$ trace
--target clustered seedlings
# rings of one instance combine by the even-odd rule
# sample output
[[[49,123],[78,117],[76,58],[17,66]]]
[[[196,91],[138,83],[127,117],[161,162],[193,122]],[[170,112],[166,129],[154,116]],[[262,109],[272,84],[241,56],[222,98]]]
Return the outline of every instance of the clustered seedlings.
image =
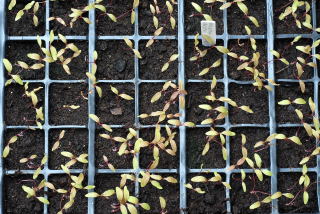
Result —
[[[88,208],[88,198],[95,198],[96,213],[177,213],[186,211],[179,208],[180,187],[184,186],[187,191],[187,213],[226,213],[230,200],[232,213],[271,213],[273,200],[277,200],[280,212],[317,212],[316,189],[318,182],[313,172],[320,149],[318,143],[320,136],[320,126],[314,92],[319,87],[305,81],[312,79],[320,56],[318,52],[320,40],[312,41],[299,35],[291,40],[275,39],[275,50],[268,50],[264,37],[256,38],[266,33],[266,1],[258,0],[253,3],[248,0],[197,0],[186,3],[187,34],[194,34],[186,43],[186,59],[181,54],[176,40],[158,37],[176,34],[178,19],[178,0],[128,1],[96,0],[90,3],[84,0],[70,2],[51,0],[49,26],[47,42],[41,41],[43,33],[35,38],[39,49],[28,48],[25,56],[14,57],[13,50],[2,61],[6,74],[5,125],[23,125],[27,127],[6,132],[2,155],[6,171],[15,171],[13,175],[5,175],[5,210],[10,213],[33,212],[43,212],[43,204],[47,205],[49,213],[85,213]],[[311,1],[294,0],[286,2],[280,0],[275,3],[275,31],[283,33],[304,32],[311,33],[320,32],[318,26],[312,26]],[[43,25],[42,12],[49,0],[22,2],[11,0],[8,5],[8,10],[15,14],[13,19],[18,23],[31,17],[33,28]],[[228,32],[234,36],[227,45],[199,33],[197,26],[201,20],[217,21],[218,34],[223,34],[222,14],[228,14]],[[87,42],[71,42],[67,40],[69,35],[84,36],[94,20],[98,34],[104,36],[124,34],[121,38],[114,41],[98,41],[89,62]],[[179,175],[172,173],[163,173],[157,169],[179,170],[180,145],[186,129],[187,169],[200,170],[187,175],[186,183],[179,184]],[[277,147],[277,168],[300,168],[294,173],[273,173],[270,152],[272,147]],[[279,127],[271,134],[269,128],[273,111],[268,103],[275,93],[275,123],[293,123],[292,127]],[[63,82],[41,85],[28,80],[38,79],[77,80],[67,84]],[[187,84],[177,79],[179,63],[185,63]],[[113,174],[97,173],[94,184],[88,185],[92,163],[96,169]],[[29,112],[21,112],[19,118],[15,108],[20,102],[26,104]],[[95,127],[94,155],[88,141],[93,138],[87,128]],[[49,175],[45,180],[43,170],[60,170],[62,175]],[[275,80],[268,76],[270,63],[275,65]],[[278,182],[277,190],[273,193],[270,188],[275,175]],[[18,200],[30,202],[23,211],[18,205]],[[19,174],[25,169],[32,170],[32,175],[26,176]],[[41,144],[48,139],[50,148],[30,144]],[[211,45],[207,48],[201,45],[200,38],[205,40]],[[48,69],[52,72],[48,75],[34,74]],[[89,16],[94,9],[96,21]],[[43,103],[49,103],[49,109],[44,109]],[[144,35],[141,40],[137,41],[137,35]],[[95,109],[90,105],[94,97]],[[241,40],[235,35],[244,35]],[[268,57],[273,56],[273,61],[268,61]],[[44,99],[44,92],[50,96]],[[81,126],[76,129],[67,126]]]

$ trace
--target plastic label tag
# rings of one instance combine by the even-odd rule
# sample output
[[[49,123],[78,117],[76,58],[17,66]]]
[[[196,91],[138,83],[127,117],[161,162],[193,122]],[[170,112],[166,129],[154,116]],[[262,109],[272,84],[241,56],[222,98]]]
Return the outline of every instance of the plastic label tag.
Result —
[[[211,46],[216,44],[216,22],[214,21],[201,21],[201,26],[202,44],[204,46]],[[203,35],[206,35],[204,36],[209,39],[214,43],[212,44],[206,40]]]

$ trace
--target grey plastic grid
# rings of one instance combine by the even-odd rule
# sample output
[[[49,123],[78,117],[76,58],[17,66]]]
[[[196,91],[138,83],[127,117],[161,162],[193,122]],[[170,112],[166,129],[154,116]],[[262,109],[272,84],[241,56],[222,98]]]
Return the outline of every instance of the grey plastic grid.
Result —
[[[45,87],[45,122],[43,126],[45,137],[45,154],[49,154],[49,129],[74,128],[88,128],[88,152],[89,156],[88,177],[88,185],[94,184],[95,174],[110,174],[133,173],[137,175],[142,169],[118,169],[114,172],[108,169],[96,169],[95,164],[94,150],[95,138],[95,123],[89,119],[87,126],[65,125],[53,126],[49,124],[49,88],[52,83],[70,83],[89,82],[86,80],[51,80],[49,77],[49,66],[46,62],[45,73],[45,78],[42,80],[27,80],[31,82],[43,83]],[[179,169],[155,169],[150,171],[156,173],[172,173],[180,176],[180,205],[181,213],[187,213],[184,211],[187,206],[187,192],[184,185],[187,181],[187,173],[200,173],[207,170],[222,173],[226,175],[226,181],[230,182],[231,174],[236,173],[240,173],[240,169],[236,169],[231,172],[226,169],[230,166],[230,140],[228,136],[226,142],[226,146],[228,153],[228,157],[225,168],[209,169],[193,169],[187,168],[186,137],[186,127],[179,127],[180,138]],[[223,16],[224,34],[216,36],[218,40],[223,40],[226,47],[228,46],[228,41],[234,39],[249,39],[250,37],[267,40],[267,50],[273,50],[274,44],[274,39],[287,38],[293,38],[299,34],[281,34],[275,35],[274,30],[273,4],[272,0],[266,0],[267,30],[267,35],[228,35],[227,10],[223,10]],[[178,36],[158,36],[157,39],[164,40],[178,40],[178,46],[179,59],[178,68],[178,81],[184,85],[189,82],[211,82],[211,80],[207,80],[185,79],[185,67],[184,63],[185,59],[185,41],[194,39],[194,35],[185,35],[184,28],[184,8],[185,4],[190,3],[186,0],[178,0]],[[93,61],[93,53],[95,49],[96,40],[121,40],[124,38],[128,38],[134,41],[135,48],[138,49],[139,40],[149,40],[153,36],[139,36],[138,9],[136,9],[136,19],[134,27],[134,35],[130,36],[97,36],[95,26],[95,10],[90,10],[89,15],[90,22],[88,36],[67,36],[67,40],[87,40],[89,44],[88,55],[89,53],[89,62]],[[269,92],[268,98],[269,108],[269,123],[263,124],[231,124],[228,117],[225,120],[225,124],[216,126],[222,128],[229,129],[239,127],[262,127],[269,128],[269,133],[275,133],[277,127],[294,127],[301,126],[301,124],[277,124],[275,118],[275,90]],[[165,80],[141,80],[139,77],[139,62],[136,57],[134,61],[135,78],[130,80],[99,80],[99,83],[134,83],[135,87],[135,124],[137,128],[146,128],[155,126],[141,125],[137,116],[139,115],[139,85],[142,83],[158,83],[165,82]],[[11,41],[15,40],[20,41],[36,40],[36,36],[6,36],[6,6],[8,0],[5,0],[0,2],[0,59],[4,59],[5,53],[6,41]],[[278,168],[276,158],[276,145],[270,146],[270,167],[273,174],[271,178],[271,193],[277,192],[277,172],[301,172],[301,168]],[[0,116],[0,139],[3,139],[5,129],[20,129],[27,128],[27,126],[6,126],[4,123],[4,113],[3,115],[5,72],[3,66],[0,66],[0,70],[2,77],[0,80],[0,95],[1,99],[0,106],[1,111]],[[223,55],[223,62],[224,78],[217,81],[224,84],[224,96],[228,97],[229,93],[228,87],[230,83],[245,84],[251,84],[253,81],[238,81],[228,78],[227,63],[227,55]],[[14,174],[16,170],[5,170],[3,166],[3,159],[0,157],[0,214],[4,213],[3,198],[3,181],[4,175]],[[314,101],[317,107],[316,115],[318,115],[318,85],[320,80],[318,76],[318,69],[314,68],[314,78],[304,81],[314,83]],[[50,28],[48,19],[49,15],[50,1],[47,1],[46,6],[45,22],[46,34],[40,38],[46,42],[46,47],[49,48],[49,36]],[[320,213],[320,158],[318,155],[317,160],[317,166],[313,168],[309,168],[309,171],[317,173],[317,187],[318,207]],[[88,99],[88,114],[95,114],[95,93],[90,93]],[[64,174],[63,170],[52,170],[48,168],[48,163],[41,172],[46,180],[50,174]],[[302,38],[309,38],[315,41],[320,38],[320,35],[314,30],[312,34],[302,34]],[[316,0],[312,0],[312,18],[313,26],[316,26]],[[88,214],[94,214],[94,198],[88,198]],[[274,80],[274,64],[269,62],[268,67],[268,77]],[[278,214],[278,204],[277,200],[272,200],[272,214]],[[179,108],[181,122],[185,121],[186,112],[183,108]],[[278,79],[277,82],[297,82],[297,80],[285,79]],[[227,200],[226,207],[228,213],[231,213],[231,202]],[[21,170],[21,174],[33,174],[34,170]],[[135,184],[135,194],[139,195],[139,185],[137,181]],[[70,173],[82,173],[83,169],[72,169]],[[268,51],[268,61],[272,62],[274,56]],[[226,188],[226,198],[230,198],[230,191]],[[44,204],[44,213],[48,214],[48,207]],[[121,125],[117,124],[110,127],[117,128],[124,127]],[[0,146],[0,154],[2,157],[3,146],[3,142]],[[243,170],[248,173],[253,172],[252,168]],[[198,128],[209,127],[205,125],[197,125]],[[90,73],[92,69],[90,62],[88,68]],[[92,85],[88,84],[89,90],[92,90]],[[314,47],[311,53],[315,54],[316,51]],[[95,0],[87,0],[90,4]],[[316,64],[316,58],[312,59]],[[224,107],[228,108],[227,103]]]

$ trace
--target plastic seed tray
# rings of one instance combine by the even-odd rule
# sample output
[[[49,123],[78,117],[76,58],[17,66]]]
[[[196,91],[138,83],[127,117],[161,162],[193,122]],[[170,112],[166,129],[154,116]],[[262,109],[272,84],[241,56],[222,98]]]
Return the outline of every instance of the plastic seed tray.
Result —
[[[53,126],[49,124],[49,88],[54,83],[71,83],[88,82],[88,80],[53,80],[49,78],[49,66],[46,62],[45,71],[45,78],[42,80],[28,80],[29,82],[40,83],[44,84],[44,109],[45,119],[43,127],[44,133],[44,142],[45,153],[50,155],[49,150],[49,133],[50,129],[85,128],[88,130],[88,148],[89,160],[87,176],[88,180],[88,185],[94,185],[97,174],[110,174],[133,173],[138,175],[141,169],[118,169],[114,172],[108,169],[97,169],[95,165],[95,138],[96,126],[94,122],[88,118],[88,122],[86,126],[69,125]],[[186,149],[186,138],[188,134],[186,127],[179,127],[179,168],[175,169],[155,169],[151,172],[160,173],[167,173],[176,174],[180,179],[179,183],[180,187],[180,205],[181,213],[185,213],[187,206],[187,191],[184,184],[187,183],[187,177],[189,174],[202,172],[206,170],[219,172],[225,175],[227,183],[229,182],[233,173],[240,173],[240,168],[229,172],[227,169],[230,165],[230,140],[228,136],[226,139],[226,147],[228,151],[228,157],[225,168],[209,169],[193,169],[187,167],[187,163],[188,155]],[[185,4],[191,3],[188,1],[178,0],[178,34],[173,36],[160,36],[155,38],[161,40],[172,40],[177,41],[178,45],[179,60],[178,67],[178,77],[176,82],[181,82],[184,86],[188,83],[196,83],[211,82],[211,80],[186,79],[185,70],[185,61],[189,60],[185,57],[185,44],[187,40],[192,41],[195,35],[186,35],[185,30]],[[153,36],[141,36],[139,32],[139,15],[136,15],[136,19],[134,27],[134,34],[130,36],[97,36],[95,23],[96,17],[94,9],[89,11],[89,18],[92,23],[88,28],[88,36],[70,36],[66,35],[68,40],[83,40],[88,42],[88,50],[89,62],[93,60],[93,53],[95,49],[97,41],[104,40],[121,40],[124,38],[128,38],[134,41],[135,48],[138,49],[140,42],[149,40]],[[264,40],[267,45],[268,78],[275,79],[275,70],[273,60],[273,56],[269,51],[274,49],[274,45],[275,39],[294,38],[298,34],[275,34],[274,29],[274,21],[273,12],[274,6],[272,0],[266,0],[266,17],[267,27],[265,35],[252,35],[252,37],[258,40]],[[283,127],[289,127],[302,126],[299,124],[277,124],[275,114],[275,90],[268,92],[268,98],[269,122],[264,124],[242,124],[232,125],[227,117],[224,124],[217,126],[228,130],[237,127],[262,127],[268,129],[270,133],[276,133],[276,128]],[[139,78],[139,60],[135,57],[134,64],[134,78],[130,80],[99,80],[99,83],[133,83],[135,87],[135,125],[139,128],[147,128],[152,126],[145,125],[141,125],[137,116],[143,112],[139,112],[139,89],[141,83],[164,83],[166,80],[143,80]],[[36,40],[36,36],[8,36],[6,33],[6,14],[7,0],[0,1],[0,57],[1,61],[5,57],[6,45],[8,41],[25,41]],[[271,178],[271,193],[278,192],[277,176],[279,172],[301,172],[301,168],[281,168],[277,167],[277,153],[276,146],[270,146],[270,168],[273,174]],[[27,126],[7,126],[4,122],[4,94],[5,72],[4,67],[0,65],[0,71],[2,78],[0,78],[0,95],[1,99],[0,106],[1,111],[0,116],[0,136],[3,142],[5,129],[20,129],[27,128]],[[217,40],[223,41],[223,45],[227,47],[230,40],[241,39],[249,39],[250,37],[246,35],[230,35],[228,27],[228,13],[225,9],[223,12],[223,34],[218,35]],[[227,62],[227,55],[223,55],[223,70],[224,78],[217,80],[224,85],[224,96],[229,98],[229,85],[232,83],[250,85],[251,81],[237,81],[228,77]],[[0,158],[0,199],[1,203],[0,208],[0,213],[5,213],[4,208],[3,182],[6,175],[14,174],[15,170],[4,170],[4,160]],[[45,35],[40,37],[45,43],[47,49],[49,46],[49,39],[50,27],[48,19],[50,16],[50,6],[51,2],[47,0],[45,12]],[[312,78],[304,81],[313,83],[314,89],[314,102],[318,107],[319,78],[317,68],[314,68],[314,74]],[[320,213],[320,156],[317,156],[317,166],[308,170],[317,174],[317,188],[318,210]],[[95,114],[95,93],[90,93],[88,99],[88,114]],[[53,170],[48,168],[48,162],[42,171],[44,178],[48,179],[49,175],[56,174],[64,174],[63,170]],[[95,200],[92,198],[88,198],[88,214],[95,214]],[[316,27],[316,0],[312,0],[312,24]],[[320,35],[314,31],[312,34],[302,34],[302,37],[314,40],[320,39]],[[272,214],[278,213],[278,200],[272,200]],[[186,114],[185,109],[180,108],[181,117],[180,118],[181,122],[185,122]],[[226,202],[227,213],[231,213],[231,203],[230,200]],[[283,79],[276,80],[281,83],[286,82],[297,82],[297,80]],[[33,174],[34,170],[21,170],[21,174]],[[135,184],[135,194],[139,195],[139,186],[137,181]],[[124,124],[109,124],[114,128],[124,127]],[[83,169],[72,169],[71,173],[78,173],[83,172]],[[230,190],[226,189],[225,197],[230,199]],[[44,214],[48,213],[48,206],[44,204]],[[4,145],[4,143],[0,145],[1,157]],[[88,90],[93,90],[92,85],[88,84]],[[245,172],[253,172],[253,169],[245,169]],[[91,64],[88,64],[88,71],[91,72]],[[203,125],[197,125],[197,127],[208,127]],[[311,53],[315,54],[316,50],[314,48]],[[88,4],[94,2],[94,0],[89,0]],[[137,8],[136,14],[140,13]],[[316,63],[315,57],[312,61]]]

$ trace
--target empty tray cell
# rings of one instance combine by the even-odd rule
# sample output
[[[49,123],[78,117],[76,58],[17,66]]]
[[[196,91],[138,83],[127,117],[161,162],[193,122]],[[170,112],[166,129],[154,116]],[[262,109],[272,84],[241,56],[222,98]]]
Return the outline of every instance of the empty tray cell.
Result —
[[[265,128],[260,128],[247,127],[243,128],[235,128],[231,129],[232,131],[236,133],[236,135],[232,137],[230,137],[230,155],[231,155],[230,159],[231,165],[237,165],[238,160],[239,160],[243,157],[242,154],[242,136],[241,134],[245,135],[246,139],[246,141],[243,147],[247,149],[248,154],[248,158],[249,158],[254,161],[255,160],[254,155],[255,153],[259,155],[262,161],[261,169],[262,168],[268,168],[270,165],[270,155],[269,153],[270,147],[267,147],[263,149],[261,147],[257,148],[254,148],[254,146],[257,142],[261,141],[265,141],[266,139],[269,135],[269,131]],[[244,168],[246,169],[251,167],[245,161],[243,164],[235,168]]]
[[[302,46],[312,45],[312,40],[305,39],[301,39],[297,42],[291,45],[292,39],[276,39],[275,42],[275,50],[280,54],[280,58],[284,58],[291,64],[287,65],[275,57],[274,61],[275,69],[275,77],[278,79],[311,79],[314,75],[314,70],[313,68],[298,61],[297,57],[304,59],[306,64],[313,61],[311,56],[298,50],[297,47]],[[302,75],[298,78],[298,70],[296,64],[297,61],[302,67],[303,71]]]
[[[35,93],[38,99],[36,106],[33,105],[31,97],[27,97],[25,93],[25,87],[17,84],[12,83],[5,88],[5,104],[4,115],[6,125],[36,125],[36,112],[35,108],[40,109],[42,106],[42,112],[44,115],[44,85],[40,84],[30,83],[28,87],[28,93],[36,89],[38,90]],[[37,120],[43,124],[43,121],[40,119]]]
[[[177,41],[171,40],[157,40],[150,47],[146,47],[147,41],[140,42],[139,50],[143,58],[139,60],[140,64],[140,72],[139,76],[143,79],[155,80],[160,79],[176,79],[178,72],[178,58],[171,62],[169,60],[172,55],[178,54]],[[162,72],[163,67],[168,61],[169,63],[169,67]]]
[[[222,33],[223,35],[223,10],[219,10],[219,6],[220,8],[222,4],[221,2],[216,2],[208,4],[204,3],[204,1],[200,0],[194,0],[193,2],[199,5],[202,9],[202,13],[199,13],[192,5],[190,1],[185,2],[185,30],[188,35],[194,35],[201,32],[201,26],[200,21],[204,20],[203,15],[201,14],[208,14],[216,23],[217,34],[221,35]]]
[[[139,114],[146,114],[150,115],[153,112],[159,111],[163,111],[167,103],[171,103],[168,109],[165,113],[167,114],[165,115],[171,114],[175,114],[179,113],[178,104],[178,99],[173,100],[173,102],[169,102],[172,95],[177,90],[170,87],[166,90],[161,93],[161,95],[160,99],[152,103],[151,104],[151,100],[157,92],[159,92],[163,90],[163,85],[165,84],[153,83],[145,83],[140,85],[139,99]],[[156,116],[154,117],[140,118],[140,123],[145,124],[156,124],[159,118],[160,117]],[[166,122],[167,120],[166,118],[162,123]]]
[[[268,107],[268,92],[266,89],[258,90],[258,88],[250,85],[229,84],[229,98],[236,102],[238,106],[249,106],[253,113],[249,113],[242,110],[238,108],[232,106],[229,108],[230,120],[232,124],[246,123],[251,124],[255,123],[259,124],[268,123],[269,119],[268,114],[269,105]]]
[[[71,74],[68,74],[63,68],[60,61],[58,61],[55,63],[51,63],[49,67],[50,69],[50,78],[52,79],[65,80],[83,80],[87,78],[86,76],[86,72],[88,72],[88,63],[89,65],[88,58],[88,42],[84,41],[75,41],[69,40],[68,43],[73,43],[80,51],[81,49],[81,54],[78,56],[72,59],[70,63],[69,62],[67,66],[68,66]],[[57,42],[55,41],[52,45],[56,48],[58,52],[63,49],[65,48],[65,44],[61,41]],[[75,52],[74,53],[71,49],[67,49],[63,55],[64,59],[72,58]]]
[[[134,69],[134,54],[125,43],[124,41],[97,41],[97,45],[96,49],[98,54],[97,65],[97,72],[96,76],[98,79],[119,80],[124,80],[133,79],[135,74]]]
[[[214,94],[217,99],[224,96],[224,86],[222,83],[218,83],[216,87],[212,91],[211,88],[211,83],[188,83],[186,88],[188,93],[186,97],[186,112],[187,120],[199,124],[206,119],[213,118],[211,119],[216,119],[219,113],[218,111],[212,110],[208,111],[203,109],[198,106],[201,105],[210,105],[213,109],[219,106],[224,106],[224,103],[217,101],[210,101],[205,98],[207,96],[211,96],[211,92]],[[215,124],[224,124],[224,119],[220,120],[215,120]]]
[[[305,86],[305,93],[302,93],[298,83],[290,83],[284,82],[279,86],[277,86],[275,90],[276,96],[276,104],[275,102],[276,108],[276,118],[277,122],[282,123],[295,123],[297,124],[301,122],[298,116],[295,111],[295,109],[299,109],[303,113],[305,122],[312,122],[311,110],[309,106],[308,101],[310,97],[314,100],[314,85],[311,83],[307,83]],[[307,103],[305,104],[299,104],[283,105],[279,105],[278,102],[285,100],[289,100],[292,102],[298,98],[303,98]]]
[[[41,55],[44,57],[43,53],[35,41],[9,41],[7,42],[6,51],[6,58],[10,61],[13,66],[13,70],[11,74],[18,74],[21,78],[22,79],[26,80],[33,79],[33,80],[38,79],[43,79],[45,75],[45,69],[44,65],[41,69],[25,69],[18,65],[18,61],[24,62],[30,67],[35,64],[41,63],[41,64],[45,65],[45,62],[40,61],[31,59],[27,56],[30,53],[35,53]],[[6,78],[10,78],[7,72],[5,74]]]
[[[87,107],[88,85],[84,84],[53,84],[50,86],[49,103],[49,119],[50,124],[57,125],[86,125],[88,121],[88,105]]]
[[[210,139],[206,136],[206,132],[211,130],[208,128],[197,128],[191,129],[187,129],[187,159],[189,168],[223,168],[226,166],[226,162],[223,157],[221,142],[219,136]],[[202,155],[204,148],[207,143],[209,143],[210,147],[209,151],[204,155]],[[224,130],[222,129],[215,129],[216,131],[221,132]],[[226,147],[226,145],[223,146]]]
[[[223,70],[223,55],[214,48],[210,48],[202,46],[200,39],[199,42],[200,42],[198,46],[203,53],[206,49],[207,50],[206,54],[202,57],[199,57],[200,55],[198,51],[197,52],[194,44],[194,40],[186,40],[186,50],[185,55],[186,53],[185,63],[186,77],[189,79],[203,79],[212,80],[213,74],[217,79],[221,79],[224,77]],[[209,70],[206,74],[204,73],[200,75],[202,76],[198,75],[206,68],[207,68],[211,67],[216,61],[219,65],[218,61],[221,60],[221,64],[217,67],[211,68]],[[221,40],[217,40],[217,45],[223,46],[223,42]],[[189,60],[194,57],[198,57],[197,58],[194,62]]]
[[[124,154],[121,156],[119,156],[118,152],[121,145],[122,144],[111,139],[106,139],[100,136],[100,134],[107,134],[111,136],[112,138],[117,137],[119,137],[126,138],[129,131],[125,129],[120,129],[116,128],[118,129],[113,129],[112,133],[108,133],[105,129],[100,129],[96,131],[95,150],[95,154],[96,168],[109,169],[108,164],[112,164],[115,169],[131,169],[133,168],[132,163],[133,154]],[[133,139],[128,141],[128,147],[133,146],[135,139],[134,137]],[[108,162],[104,162],[104,156],[108,158]]]
[[[247,34],[246,29],[245,31],[245,26],[248,26],[251,30],[253,35],[261,35],[266,34],[267,29],[266,24],[266,1],[264,0],[256,0],[253,2],[246,1],[242,3],[244,3],[248,9],[248,15],[246,16],[242,10],[236,5],[238,4],[232,4],[232,6],[227,9],[228,15],[228,33],[230,34],[239,35],[243,35]],[[257,20],[259,26],[258,27],[247,17],[252,16]]]
[[[159,163],[157,167],[157,168],[162,169],[175,169],[179,168],[179,147],[180,143],[179,138],[179,129],[175,129],[171,128],[171,137],[173,137],[174,135],[173,141],[165,148],[171,150],[173,154],[170,154],[165,151],[158,146],[157,147],[159,150]],[[141,148],[140,157],[140,168],[147,169],[148,169],[154,160],[153,151],[153,147],[152,143],[149,147]],[[141,129],[140,132],[140,138],[151,143],[154,140],[155,136],[155,128],[151,128],[147,129]],[[167,133],[165,128],[161,128],[161,136],[165,138],[167,141],[169,138],[168,133]],[[173,150],[175,147],[176,149],[175,156]],[[170,144],[175,144],[175,146],[171,147],[173,146]]]
[[[7,20],[7,24],[6,24],[8,36],[33,36],[40,35],[40,36],[45,34],[45,13],[46,5],[44,1],[40,0],[35,0],[36,4],[33,4],[31,9],[27,12],[25,11],[23,15],[19,20],[15,21],[16,18],[19,11],[25,8],[26,5],[32,1],[26,0],[18,0],[16,5],[15,6],[12,10],[8,10],[8,6],[11,1],[6,1],[7,5],[5,9],[7,9],[7,15],[6,13]],[[34,12],[34,7],[37,7],[38,4],[39,8],[35,14]],[[38,23],[33,21],[35,15],[36,16],[38,21]]]
[[[16,170],[20,169],[24,169],[35,170],[39,167],[41,161],[44,156],[44,133],[42,130],[20,129],[10,129],[5,132],[5,141],[4,146],[8,145],[7,143],[15,136],[18,137],[17,141],[11,144],[10,145],[10,151],[8,156],[4,160],[4,164],[6,169]],[[30,159],[24,163],[19,163],[22,158]],[[36,155],[36,158],[29,158],[33,155]]]
[[[128,83],[126,84],[98,84],[102,89],[102,97],[96,96],[96,115],[100,118],[101,122],[110,125],[126,125],[130,127],[134,124],[135,110],[134,102],[135,92],[134,84]],[[125,94],[131,97],[132,100],[128,100],[121,97],[112,92],[111,86],[117,89],[120,95]]]
[[[301,127],[289,127],[277,129],[277,133],[283,134],[288,138],[293,136],[297,136],[303,145],[299,145],[287,139],[285,140],[277,140],[276,147],[277,145],[277,163],[278,167],[283,168],[298,168],[302,166],[299,163],[303,158],[310,155],[314,149],[316,145],[315,140],[309,137],[304,128],[300,126]],[[307,162],[308,167],[316,167],[316,158],[314,157]]]
[[[88,0],[78,0],[76,1],[69,2],[63,1],[58,1],[50,2],[50,15],[51,17],[60,18],[63,20],[66,26],[60,23],[56,20],[50,21],[50,29],[54,31],[55,33],[59,33],[66,36],[73,35],[81,36],[83,35],[87,35],[88,33],[88,26],[89,26],[81,17],[76,20],[73,24],[73,26],[70,26],[72,18],[68,16],[73,13],[72,12],[71,10],[72,8],[81,10],[86,6],[88,5]],[[82,17],[88,18],[88,12],[82,13]]]
[[[238,70],[238,67],[244,63],[249,62],[248,66],[257,69],[259,73],[263,73],[267,79],[268,75],[267,52],[267,45],[265,40],[256,40],[256,50],[253,50],[250,40],[231,40],[228,47],[231,52],[236,53],[239,57],[243,56],[248,57],[248,60],[244,60],[238,59],[228,56],[228,76],[232,79],[244,81],[250,80],[254,81],[254,74],[246,69]],[[253,58],[253,54],[260,55],[257,66],[254,65]],[[263,80],[265,78],[261,77],[259,77]]]
[[[49,133],[49,169],[61,169],[61,165],[67,164],[71,159],[60,154],[65,151],[72,153],[76,158],[83,154],[88,154],[88,131],[85,129],[51,129]],[[78,161],[69,168],[80,169],[86,167],[86,165]],[[62,131],[64,131],[64,137],[59,140],[59,136]]]

